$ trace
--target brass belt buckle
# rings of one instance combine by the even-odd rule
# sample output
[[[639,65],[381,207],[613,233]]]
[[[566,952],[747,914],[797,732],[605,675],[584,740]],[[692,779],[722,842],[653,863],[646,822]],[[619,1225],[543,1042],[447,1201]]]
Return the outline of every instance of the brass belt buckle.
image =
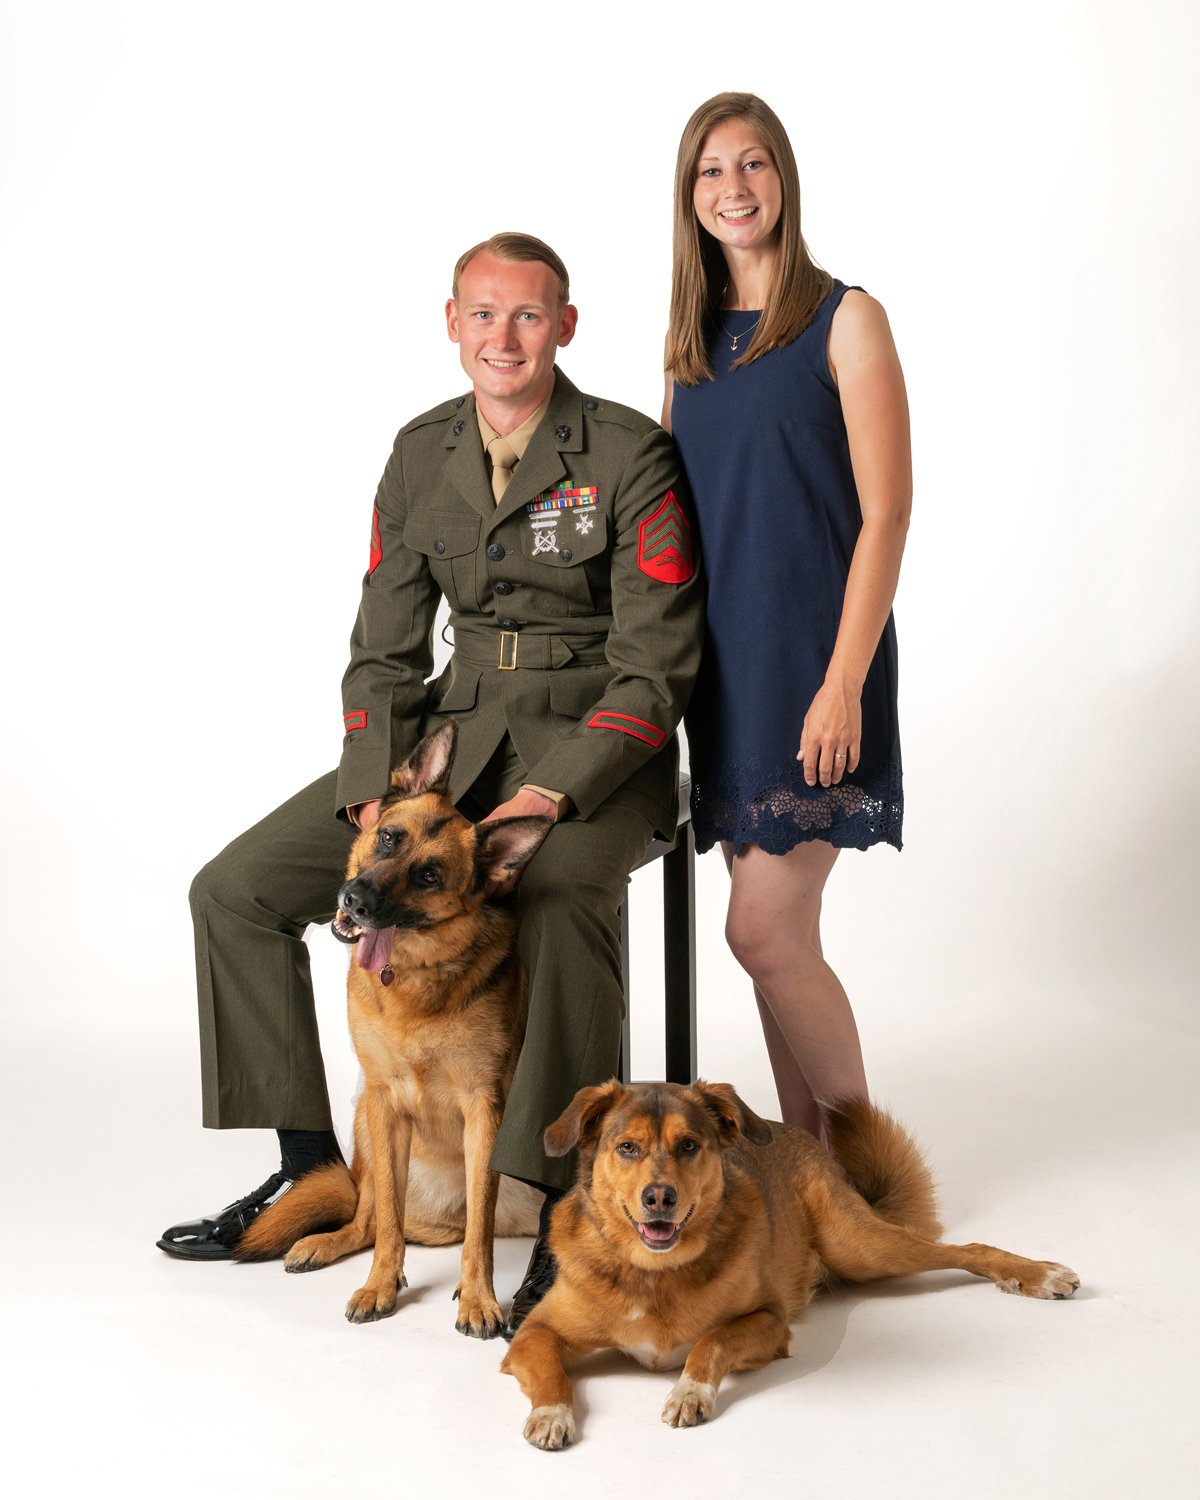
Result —
[[[498,668],[502,670],[513,670],[517,667],[518,644],[518,634],[514,631],[501,631],[500,636]]]

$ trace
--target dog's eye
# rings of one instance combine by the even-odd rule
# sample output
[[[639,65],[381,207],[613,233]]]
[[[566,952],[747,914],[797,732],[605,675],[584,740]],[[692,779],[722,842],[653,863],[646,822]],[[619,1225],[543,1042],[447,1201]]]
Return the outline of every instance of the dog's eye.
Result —
[[[638,1153],[638,1149],[635,1143],[626,1141],[618,1144],[616,1148],[617,1152],[623,1156],[628,1157],[635,1157]]]
[[[413,872],[412,877],[415,883],[425,886],[435,886],[441,883],[436,867],[428,866]]]
[[[680,1155],[688,1155],[693,1154],[699,1149],[698,1142],[692,1139],[686,1139],[679,1143],[677,1150]]]

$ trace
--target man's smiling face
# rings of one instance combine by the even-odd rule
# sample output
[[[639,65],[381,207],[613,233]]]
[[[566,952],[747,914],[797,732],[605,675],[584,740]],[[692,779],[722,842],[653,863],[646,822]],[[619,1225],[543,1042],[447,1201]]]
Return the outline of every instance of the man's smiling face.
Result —
[[[574,306],[559,307],[559,282],[551,267],[542,262],[503,262],[488,252],[482,252],[470,261],[460,276],[459,297],[445,304],[449,338],[459,345],[461,363],[485,407],[534,410],[549,391],[557,349],[571,342],[578,314]]]

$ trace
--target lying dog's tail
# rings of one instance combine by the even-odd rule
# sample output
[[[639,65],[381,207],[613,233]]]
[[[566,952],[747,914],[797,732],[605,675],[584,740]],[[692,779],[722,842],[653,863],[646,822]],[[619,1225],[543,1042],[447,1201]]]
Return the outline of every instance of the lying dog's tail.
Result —
[[[358,1191],[349,1169],[342,1160],[327,1163],[306,1173],[278,1200],[262,1212],[240,1237],[233,1251],[233,1259],[241,1261],[262,1261],[282,1257],[301,1238],[316,1231],[340,1228],[353,1218],[357,1207]]]
[[[921,1151],[905,1128],[894,1117],[863,1100],[851,1100],[824,1107],[834,1154],[861,1195],[879,1217],[928,1239],[937,1240],[942,1236],[933,1181]]]

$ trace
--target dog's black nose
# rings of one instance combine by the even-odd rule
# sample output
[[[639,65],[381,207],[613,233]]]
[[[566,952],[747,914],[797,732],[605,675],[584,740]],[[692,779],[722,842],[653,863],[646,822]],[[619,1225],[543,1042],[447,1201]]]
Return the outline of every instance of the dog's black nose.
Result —
[[[677,1193],[675,1188],[669,1185],[653,1184],[643,1189],[641,1196],[642,1207],[647,1210],[674,1211],[677,1203]]]
[[[359,923],[369,922],[374,918],[381,904],[382,894],[379,890],[363,879],[355,879],[345,884],[339,895],[339,906],[353,920]]]

